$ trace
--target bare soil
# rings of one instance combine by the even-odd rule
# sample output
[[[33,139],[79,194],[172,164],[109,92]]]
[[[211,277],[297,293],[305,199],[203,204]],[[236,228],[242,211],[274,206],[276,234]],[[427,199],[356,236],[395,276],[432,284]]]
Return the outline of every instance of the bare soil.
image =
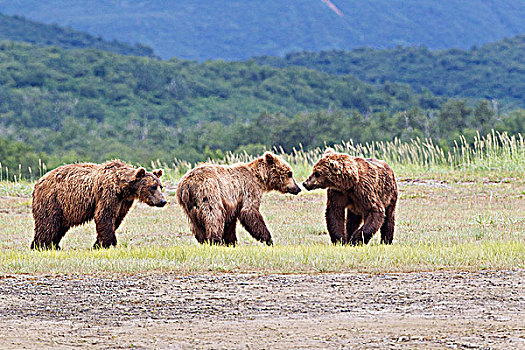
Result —
[[[0,275],[0,348],[57,349],[85,348],[96,349],[130,348],[149,349],[309,349],[316,348],[339,349],[440,349],[444,348],[477,349],[525,349],[525,270],[511,271],[465,272],[432,272],[376,275],[356,274],[269,275],[249,274],[230,274],[187,276],[170,274],[104,275]]]

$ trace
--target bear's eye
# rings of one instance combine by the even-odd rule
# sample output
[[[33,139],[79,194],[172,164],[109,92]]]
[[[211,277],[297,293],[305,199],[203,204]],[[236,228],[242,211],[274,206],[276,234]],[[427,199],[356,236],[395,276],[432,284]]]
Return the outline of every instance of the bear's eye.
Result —
[[[319,171],[316,171],[312,174],[316,177],[319,177],[320,175]]]
[[[151,192],[152,191],[156,191],[157,187],[157,185],[153,185],[151,186],[150,187]]]
[[[287,173],[287,177],[290,178],[293,176],[292,172],[291,171]]]

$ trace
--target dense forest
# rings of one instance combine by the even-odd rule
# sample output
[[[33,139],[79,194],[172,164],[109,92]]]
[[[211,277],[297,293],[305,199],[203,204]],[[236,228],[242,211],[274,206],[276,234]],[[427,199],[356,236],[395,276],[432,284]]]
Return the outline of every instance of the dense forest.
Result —
[[[114,52],[126,55],[146,56],[155,57],[151,48],[141,44],[130,45],[116,40],[106,41],[100,37],[95,37],[89,34],[81,32],[68,28],[64,28],[57,25],[50,25],[32,21],[20,16],[6,16],[0,13],[0,41],[5,40],[26,42],[42,46],[48,46],[52,45],[67,49],[72,49],[91,48]]]
[[[22,43],[0,42],[0,134],[3,150],[10,149],[2,165],[18,167],[11,154],[23,154],[28,163],[41,157],[51,168],[61,163],[81,160],[98,161],[116,157],[145,164],[154,159],[170,162],[175,158],[194,161],[221,156],[225,150],[259,152],[265,147],[283,147],[287,152],[300,145],[309,148],[351,139],[360,142],[397,138],[432,137],[445,146],[461,133],[468,135],[487,132],[492,128],[518,133],[524,131],[525,111],[500,114],[492,102],[481,99],[473,103],[462,100],[447,100],[425,91],[416,94],[406,85],[390,83],[371,85],[349,75],[334,75],[301,67],[276,68],[260,65],[253,61],[239,62],[208,61],[203,63],[174,59],[166,61],[142,57],[127,56],[96,50],[65,50],[55,47],[44,48]]]
[[[331,9],[321,0],[276,0],[254,1],[239,0],[217,1],[182,0],[176,1],[154,0],[75,0],[49,0],[45,1],[23,0],[0,0],[0,12],[12,15],[22,15],[28,18],[46,23],[53,23],[124,42],[140,42],[152,47],[164,59],[175,57],[200,60],[211,59],[241,60],[257,55],[269,55],[280,56],[293,51],[305,50],[316,51],[334,49],[348,50],[363,46],[379,48],[426,45],[429,49],[468,48],[525,32],[525,1],[521,0],[440,0],[332,0],[340,14]]]
[[[257,62],[275,67],[302,66],[338,75],[351,74],[364,81],[376,84],[383,84],[388,81],[408,83],[417,93],[428,89],[434,94],[447,97],[496,99],[506,102],[508,110],[514,106],[525,107],[525,34],[466,50],[454,49],[436,51],[431,51],[424,47],[399,47],[394,49],[380,50],[365,48],[348,51],[300,52],[288,54],[282,58],[269,56],[254,58]]]

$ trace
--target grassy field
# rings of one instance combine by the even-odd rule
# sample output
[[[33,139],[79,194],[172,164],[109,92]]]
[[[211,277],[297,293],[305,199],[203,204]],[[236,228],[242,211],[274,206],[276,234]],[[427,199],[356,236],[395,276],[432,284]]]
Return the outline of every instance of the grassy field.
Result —
[[[265,197],[261,209],[275,242],[274,247],[266,247],[256,241],[238,225],[239,244],[235,248],[198,245],[190,233],[188,224],[174,197],[174,186],[187,165],[171,166],[165,178],[169,205],[161,209],[136,204],[117,233],[119,243],[116,249],[94,251],[89,249],[95,240],[94,223],[71,229],[61,243],[63,250],[39,252],[28,249],[33,233],[33,223],[30,211],[32,181],[0,182],[0,273],[119,273],[164,272],[188,273],[201,272],[251,272],[272,273],[365,271],[370,272],[421,271],[448,269],[465,270],[525,268],[525,148],[522,140],[510,146],[471,151],[463,149],[463,155],[453,159],[449,154],[437,160],[438,153],[418,156],[413,150],[411,158],[402,158],[402,145],[391,145],[399,151],[395,154],[376,150],[353,149],[349,144],[340,147],[346,151],[386,159],[392,164],[399,183],[400,199],[398,203],[396,232],[393,246],[380,245],[378,233],[367,247],[331,246],[325,227],[324,215],[326,191],[303,192],[297,197],[272,193]],[[287,156],[295,169],[298,180],[304,179],[322,150],[314,152],[298,152]],[[228,161],[245,160],[238,156]]]

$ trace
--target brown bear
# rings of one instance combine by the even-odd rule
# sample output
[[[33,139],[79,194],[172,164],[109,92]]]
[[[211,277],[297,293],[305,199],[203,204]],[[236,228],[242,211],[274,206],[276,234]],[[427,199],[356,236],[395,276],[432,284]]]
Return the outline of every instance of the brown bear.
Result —
[[[270,233],[259,210],[263,193],[274,190],[284,193],[298,194],[301,190],[293,178],[293,171],[289,164],[280,157],[268,152],[261,157],[249,163],[242,163],[230,166],[212,165],[203,165],[190,170],[181,180],[177,189],[177,198],[189,219],[192,232],[199,243],[235,245],[237,241],[236,234],[236,224],[238,219],[247,231],[256,239],[269,245],[273,244]]]
[[[31,249],[45,249],[54,248],[59,249],[59,243],[70,227],[80,225],[94,218],[96,224],[97,238],[93,248],[116,246],[117,242],[115,233],[136,198],[151,206],[163,207],[167,202],[161,192],[162,186],[159,178],[163,174],[162,170],[148,172],[142,167],[137,169],[118,160],[113,160],[103,164],[81,163],[61,166],[49,172],[37,181],[33,193],[32,211],[35,223],[35,236],[31,245]]]
[[[365,159],[336,152],[329,147],[318,162],[314,165],[312,173],[303,184],[306,189],[327,188],[327,199],[326,218],[327,226],[332,243],[339,243],[356,245],[361,243],[366,244],[379,229],[381,230],[381,242],[385,244],[391,244],[393,240],[395,220],[395,211],[398,194],[397,187],[393,171],[386,162],[371,158]],[[347,211],[345,225],[345,208]]]

